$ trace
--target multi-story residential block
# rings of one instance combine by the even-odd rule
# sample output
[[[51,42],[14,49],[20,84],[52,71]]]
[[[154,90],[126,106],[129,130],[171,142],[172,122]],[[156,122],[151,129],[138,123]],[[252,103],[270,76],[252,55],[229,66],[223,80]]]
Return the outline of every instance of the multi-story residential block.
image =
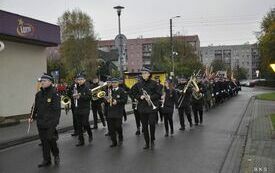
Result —
[[[132,72],[138,72],[141,68],[143,66],[150,66],[151,64],[151,59],[152,49],[153,43],[162,38],[169,38],[167,37],[158,37],[154,38],[145,38],[129,39],[127,40],[126,53],[126,61],[123,65],[125,71]],[[200,45],[200,41],[198,36],[194,35],[190,36],[177,36],[173,39],[182,40],[191,45],[192,45],[196,54],[199,55]],[[114,40],[102,40],[104,41],[99,41],[98,44],[99,49],[105,49],[103,50],[110,49],[108,50],[115,49],[116,49]]]
[[[256,78],[256,70],[259,70],[260,60],[258,46],[257,44],[245,44],[243,45],[231,45],[213,46],[201,47],[200,51],[201,55],[201,59],[203,63],[204,64],[209,66],[212,62],[215,59],[219,59],[225,62],[232,69],[239,67],[242,67],[248,70],[248,79],[251,79]]]

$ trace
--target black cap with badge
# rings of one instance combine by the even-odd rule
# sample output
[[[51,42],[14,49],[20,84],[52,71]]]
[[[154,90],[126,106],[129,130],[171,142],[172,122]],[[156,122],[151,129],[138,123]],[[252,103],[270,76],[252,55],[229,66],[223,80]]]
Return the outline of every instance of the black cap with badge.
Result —
[[[120,80],[117,78],[112,78],[111,81],[113,83],[119,83]]]
[[[78,75],[77,73],[76,79],[80,80],[85,79],[85,75],[83,73],[79,73]]]
[[[151,70],[150,69],[146,67],[141,67],[143,68],[139,71],[143,72],[147,72],[151,73]]]
[[[40,80],[42,81],[43,80],[48,80],[52,82],[54,82],[54,77],[53,79],[52,75],[45,73],[41,76]]]

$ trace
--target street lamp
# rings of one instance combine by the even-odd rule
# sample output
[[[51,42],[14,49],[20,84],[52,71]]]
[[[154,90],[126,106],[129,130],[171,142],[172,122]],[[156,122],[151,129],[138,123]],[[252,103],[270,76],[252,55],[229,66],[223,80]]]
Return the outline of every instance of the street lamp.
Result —
[[[122,6],[114,6],[116,7],[112,7],[117,10],[118,20],[119,37],[119,44],[120,42],[119,47],[119,59],[118,59],[120,71],[120,75],[122,78],[122,73],[123,69],[122,64],[122,42],[121,31],[121,27],[120,18],[122,9],[124,9],[124,7]]]
[[[172,65],[172,73],[174,77],[174,55],[173,40],[172,25],[173,19],[178,18],[180,18],[180,16],[173,16],[175,17],[171,17],[170,20],[170,43],[171,51]]]

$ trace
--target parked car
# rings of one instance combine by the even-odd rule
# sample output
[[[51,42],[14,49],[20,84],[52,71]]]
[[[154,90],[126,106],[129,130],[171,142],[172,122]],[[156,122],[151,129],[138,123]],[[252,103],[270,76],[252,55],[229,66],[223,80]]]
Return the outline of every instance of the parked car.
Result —
[[[254,79],[250,80],[244,80],[240,81],[240,85],[243,86],[249,87],[253,87],[260,81],[266,81],[266,79]]]
[[[256,83],[256,81],[250,80],[243,80],[241,81],[240,82],[241,87],[242,86],[249,87],[254,87]]]

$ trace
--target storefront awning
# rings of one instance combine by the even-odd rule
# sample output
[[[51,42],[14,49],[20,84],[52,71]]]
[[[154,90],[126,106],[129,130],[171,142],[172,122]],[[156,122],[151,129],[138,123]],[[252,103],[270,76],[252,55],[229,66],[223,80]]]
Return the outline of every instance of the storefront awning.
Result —
[[[0,10],[0,39],[27,43],[29,44],[33,44],[45,46],[56,46],[61,43],[60,42],[60,30],[59,26],[51,24],[41,21],[33,19],[23,16]]]

